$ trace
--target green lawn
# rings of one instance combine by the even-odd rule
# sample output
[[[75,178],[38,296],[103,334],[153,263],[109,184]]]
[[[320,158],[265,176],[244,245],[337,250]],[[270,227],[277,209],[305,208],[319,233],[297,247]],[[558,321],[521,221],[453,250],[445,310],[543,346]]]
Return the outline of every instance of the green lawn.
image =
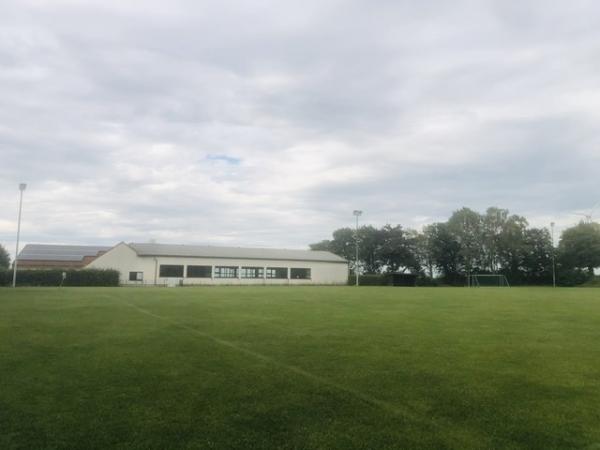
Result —
[[[348,287],[209,287],[201,288],[42,288],[0,289],[0,449],[111,448],[165,449],[170,448],[308,449],[489,448],[600,448],[600,289],[511,288],[499,289]]]

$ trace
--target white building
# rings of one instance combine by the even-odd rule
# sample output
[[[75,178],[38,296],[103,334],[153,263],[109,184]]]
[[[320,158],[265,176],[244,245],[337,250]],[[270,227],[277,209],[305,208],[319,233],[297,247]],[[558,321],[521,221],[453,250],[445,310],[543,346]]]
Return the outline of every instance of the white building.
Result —
[[[268,249],[144,243],[120,243],[87,265],[86,268],[117,269],[120,273],[121,284],[157,284],[161,285],[198,284],[346,284],[348,279],[348,264],[345,259],[326,251]]]

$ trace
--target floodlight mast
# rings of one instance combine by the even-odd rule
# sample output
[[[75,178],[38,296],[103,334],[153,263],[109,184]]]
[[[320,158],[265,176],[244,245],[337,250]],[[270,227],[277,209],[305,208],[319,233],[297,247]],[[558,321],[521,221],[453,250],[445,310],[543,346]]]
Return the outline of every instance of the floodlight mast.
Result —
[[[554,236],[554,232],[555,222],[550,222],[551,230],[552,251],[552,272],[553,286],[555,289],[556,285],[556,277],[555,256],[555,249]]]
[[[23,193],[27,187],[26,183],[20,183],[19,186],[20,194],[18,216],[18,222],[17,233],[16,246],[15,257],[13,265],[13,273],[12,288],[16,287],[17,268],[19,248],[21,221],[22,207]]]
[[[355,210],[354,209],[353,214],[356,218],[356,222],[355,243],[356,256],[355,259],[355,275],[356,281],[354,285],[359,286],[359,274],[358,270],[359,262],[359,240],[358,233],[359,229],[358,224],[358,218],[362,215],[362,211],[360,210]]]

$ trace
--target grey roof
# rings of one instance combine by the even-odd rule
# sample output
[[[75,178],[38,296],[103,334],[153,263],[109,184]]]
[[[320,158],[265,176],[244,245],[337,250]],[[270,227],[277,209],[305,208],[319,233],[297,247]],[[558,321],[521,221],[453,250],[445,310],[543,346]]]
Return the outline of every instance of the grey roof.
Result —
[[[27,244],[21,251],[18,258],[20,260],[32,260],[55,261],[81,261],[86,256],[95,256],[102,251],[107,251],[113,247],[107,246],[92,246],[70,245]]]
[[[184,245],[149,243],[130,243],[129,246],[140,256],[165,256],[188,257],[206,257],[236,259],[284,260],[324,262],[347,263],[345,259],[330,252],[326,251],[298,250],[262,248],[221,247],[217,246]]]

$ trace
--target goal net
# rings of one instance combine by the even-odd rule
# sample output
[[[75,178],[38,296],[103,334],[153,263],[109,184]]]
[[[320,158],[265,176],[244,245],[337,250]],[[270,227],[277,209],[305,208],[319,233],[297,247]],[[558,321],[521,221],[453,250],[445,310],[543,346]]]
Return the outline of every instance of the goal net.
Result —
[[[510,287],[508,280],[505,275],[476,274],[474,274],[469,276],[468,283],[468,287]]]

